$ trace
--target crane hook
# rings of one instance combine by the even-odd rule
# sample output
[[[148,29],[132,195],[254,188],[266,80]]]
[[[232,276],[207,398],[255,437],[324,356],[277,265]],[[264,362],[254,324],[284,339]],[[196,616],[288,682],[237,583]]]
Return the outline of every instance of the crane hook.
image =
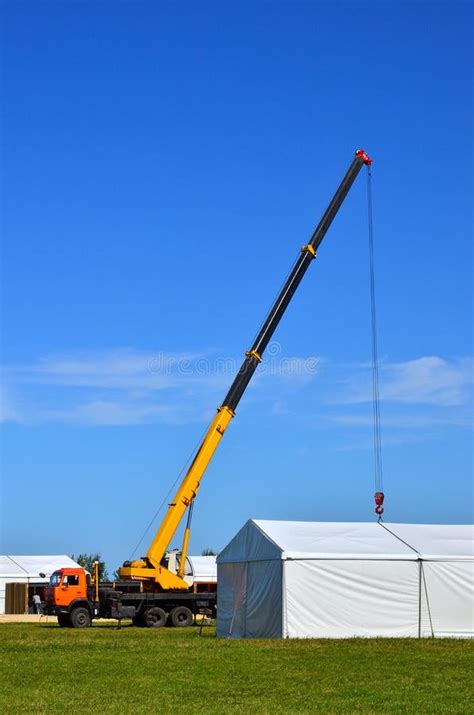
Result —
[[[375,513],[380,517],[381,517],[384,511],[383,505],[384,501],[384,494],[382,491],[378,491],[374,493],[375,505],[376,503],[375,509]]]

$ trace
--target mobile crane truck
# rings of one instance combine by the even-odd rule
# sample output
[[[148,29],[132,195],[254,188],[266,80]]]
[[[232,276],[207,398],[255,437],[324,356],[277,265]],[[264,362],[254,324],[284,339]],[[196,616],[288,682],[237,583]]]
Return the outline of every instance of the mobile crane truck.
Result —
[[[245,358],[224,400],[211,423],[171,503],[145,556],[138,560],[126,561],[119,570],[119,580],[108,586],[99,585],[97,567],[91,577],[81,568],[63,568],[53,573],[49,585],[45,591],[45,612],[57,616],[60,626],[89,627],[93,618],[132,618],[135,625],[160,627],[164,625],[187,626],[193,622],[195,614],[205,612],[214,614],[216,607],[216,593],[192,593],[189,581],[185,574],[193,504],[204,473],[219,443],[223,436],[276,328],[311,262],[315,259],[318,248],[363,165],[371,166],[372,161],[363,150],[357,150],[348,170],[308,243],[304,245],[286,281],[251,347],[245,354]],[[181,551],[167,551],[186,510],[188,515]]]

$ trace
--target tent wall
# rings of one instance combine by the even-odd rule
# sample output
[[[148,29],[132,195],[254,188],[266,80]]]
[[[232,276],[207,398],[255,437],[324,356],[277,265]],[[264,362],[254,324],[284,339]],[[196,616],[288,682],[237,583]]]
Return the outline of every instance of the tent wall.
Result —
[[[219,564],[219,576],[217,626],[217,635],[223,637],[273,638],[282,636],[282,560],[269,560],[244,563]]]
[[[298,638],[310,637],[337,638],[378,636],[385,637],[416,637],[418,633],[418,569],[416,561],[332,560],[285,561],[286,605],[286,636]]]
[[[245,637],[246,585],[246,575],[247,563],[218,564],[218,598],[217,621],[217,635],[223,637]]]
[[[474,606],[473,602],[474,588],[474,563],[469,561],[424,561],[420,564],[422,569],[421,588],[421,636],[448,637],[474,637]]]

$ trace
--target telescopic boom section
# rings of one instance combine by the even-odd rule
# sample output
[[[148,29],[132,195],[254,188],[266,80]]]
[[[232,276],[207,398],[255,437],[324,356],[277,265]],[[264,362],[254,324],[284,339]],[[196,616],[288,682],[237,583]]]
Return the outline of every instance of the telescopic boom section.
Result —
[[[363,150],[358,150],[338,189],[308,243],[303,246],[290,274],[260,330],[252,346],[246,353],[245,358],[222,404],[212,422],[158,530],[144,560],[125,562],[119,573],[120,577],[152,581],[164,590],[173,589],[187,589],[188,586],[182,578],[189,536],[189,524],[186,530],[181,559],[181,567],[177,575],[173,573],[160,564],[184,514],[195,498],[203,475],[221,439],[224,434],[247,387],[258,365],[262,360],[263,354],[296,290],[313,259],[326,233],[363,165],[370,165],[372,161]]]

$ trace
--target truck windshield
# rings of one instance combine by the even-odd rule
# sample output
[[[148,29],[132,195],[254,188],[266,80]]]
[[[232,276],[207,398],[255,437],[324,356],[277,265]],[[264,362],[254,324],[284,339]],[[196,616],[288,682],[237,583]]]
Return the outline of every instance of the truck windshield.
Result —
[[[61,573],[57,572],[56,572],[51,575],[49,585],[52,586],[58,586],[60,583],[61,577]]]

